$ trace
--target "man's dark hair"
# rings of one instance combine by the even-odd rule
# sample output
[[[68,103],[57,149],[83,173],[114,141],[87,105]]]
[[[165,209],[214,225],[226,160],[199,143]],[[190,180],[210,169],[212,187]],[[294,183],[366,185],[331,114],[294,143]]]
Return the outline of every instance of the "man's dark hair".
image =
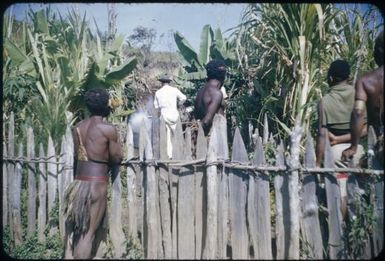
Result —
[[[213,59],[206,65],[207,77],[209,79],[216,79],[223,82],[225,78],[226,74],[226,66],[223,60],[219,59]]]
[[[88,90],[85,94],[85,102],[88,109],[91,113],[92,115],[96,115],[106,117],[110,112],[110,108],[108,107],[109,95],[107,91],[105,89],[101,88],[95,88]]]
[[[331,63],[328,73],[328,78],[331,76],[333,78],[333,82],[336,83],[343,81],[348,79],[350,74],[350,67],[348,63],[344,60],[335,60],[335,61]]]
[[[384,63],[384,31],[382,31],[377,37],[375,41],[374,52],[374,57],[375,61],[378,66],[382,66]]]

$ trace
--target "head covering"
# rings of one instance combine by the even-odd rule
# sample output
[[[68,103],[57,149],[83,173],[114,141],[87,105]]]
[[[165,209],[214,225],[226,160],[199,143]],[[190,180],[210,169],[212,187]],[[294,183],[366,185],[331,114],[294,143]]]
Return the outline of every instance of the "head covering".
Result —
[[[171,82],[172,80],[171,76],[166,73],[166,74],[161,75],[158,79],[158,81],[163,82]]]

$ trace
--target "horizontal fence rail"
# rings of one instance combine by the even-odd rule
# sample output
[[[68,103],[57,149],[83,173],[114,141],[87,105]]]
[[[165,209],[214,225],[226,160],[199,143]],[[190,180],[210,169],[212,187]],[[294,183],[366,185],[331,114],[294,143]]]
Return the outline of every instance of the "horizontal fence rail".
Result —
[[[234,163],[227,160],[226,161],[220,160],[208,163],[207,163],[206,159],[197,159],[199,160],[188,161],[166,160],[154,160],[150,161],[142,160],[143,161],[135,160],[126,160],[119,164],[122,166],[139,165],[152,165],[150,166],[166,165],[173,168],[180,168],[188,166],[202,165],[204,162],[206,166],[213,165],[222,166],[228,168],[239,169],[253,171],[258,172],[262,171],[275,172],[290,171],[288,172],[299,170],[297,171],[318,174],[334,173],[343,172],[355,173],[373,175],[384,175],[384,170],[379,170],[356,168],[311,168],[300,167],[296,168],[280,167],[269,166],[263,167],[259,167],[238,163]],[[15,158],[3,157],[3,161],[9,162],[22,163],[49,163],[61,165],[65,165],[65,162],[47,161],[48,158],[38,158],[28,159],[25,157],[17,157]],[[72,165],[67,167],[73,167]]]
[[[125,258],[125,242],[130,238],[142,246],[146,259],[287,259],[310,258],[319,259],[372,258],[382,252],[383,240],[383,170],[336,167],[333,162],[330,144],[326,142],[324,168],[315,168],[314,140],[310,137],[306,138],[305,153],[301,162],[299,157],[302,132],[299,128],[293,130],[289,153],[285,150],[282,142],[275,146],[275,165],[266,164],[265,144],[269,135],[264,130],[264,137],[257,137],[251,147],[255,148],[251,160],[239,131],[235,130],[230,152],[228,145],[225,118],[216,115],[213,125],[213,130],[209,138],[205,137],[201,126],[192,130],[188,126],[184,131],[179,121],[173,136],[173,155],[171,160],[167,156],[166,126],[163,119],[153,119],[151,126],[142,125],[139,133],[134,133],[130,125],[120,126],[126,160],[121,163],[120,172],[110,189],[108,234],[97,236],[101,243],[96,252],[96,257],[103,258],[110,247],[105,239],[110,238],[114,258]],[[23,234],[30,235],[37,231],[39,240],[45,240],[44,231],[48,228],[50,234],[59,233],[64,240],[65,221],[63,216],[64,192],[73,180],[73,144],[70,126],[61,140],[60,154],[56,155],[51,137],[45,151],[41,144],[35,146],[32,128],[27,129],[28,138],[26,146],[15,141],[13,114],[8,125],[8,134],[3,145],[3,224],[9,226],[13,242],[18,245],[24,241]],[[365,204],[372,204],[373,225],[362,241],[360,256],[351,256],[352,244],[347,238],[347,222],[360,214],[360,209],[364,209]],[[348,173],[348,216],[344,219],[341,210],[341,198],[335,173]],[[25,190],[28,195],[27,228],[21,225],[22,206],[20,194]],[[49,214],[58,204],[59,214],[58,226]],[[368,194],[367,198],[357,199],[357,193],[363,190]],[[137,145],[134,141],[134,135],[139,136]],[[375,142],[375,137],[369,137],[370,142]]]

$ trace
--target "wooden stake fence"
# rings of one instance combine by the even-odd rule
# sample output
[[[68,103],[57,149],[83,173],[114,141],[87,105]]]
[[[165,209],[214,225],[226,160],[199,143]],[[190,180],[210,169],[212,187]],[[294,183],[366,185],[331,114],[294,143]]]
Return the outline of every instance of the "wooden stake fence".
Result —
[[[170,160],[167,155],[166,126],[163,119],[155,119],[150,127],[142,124],[139,135],[139,148],[135,149],[133,141],[134,134],[131,127],[127,125],[125,151],[127,160],[120,169],[120,174],[111,186],[111,199],[109,210],[109,237],[112,243],[114,258],[124,258],[125,248],[124,243],[129,237],[143,246],[145,257],[151,259],[287,259],[307,258],[322,259],[340,259],[349,257],[348,246],[344,238],[345,228],[340,210],[340,195],[334,172],[352,171],[349,175],[348,189],[351,201],[362,183],[355,181],[355,173],[365,173],[370,189],[371,201],[374,207],[374,224],[372,233],[368,235],[365,251],[362,257],[370,258],[379,254],[383,244],[383,170],[335,168],[333,161],[330,144],[326,142],[325,169],[315,168],[314,140],[308,135],[302,168],[299,146],[303,130],[297,128],[292,132],[289,157],[285,156],[285,150],[282,140],[276,148],[275,166],[267,165],[264,147],[270,142],[266,117],[263,137],[254,138],[254,152],[250,160],[239,130],[235,130],[230,159],[225,118],[216,115],[211,136],[207,139],[199,125],[196,144],[191,143],[191,131],[188,127],[184,131],[179,121],[173,134],[173,156]],[[8,124],[8,135],[3,147],[3,224],[10,226],[12,240],[18,245],[23,242],[23,231],[30,235],[36,228],[39,240],[45,240],[44,231],[48,224],[50,234],[59,233],[63,238],[64,226],[63,214],[59,213],[59,227],[48,213],[54,211],[57,199],[59,212],[63,210],[64,192],[73,179],[73,143],[69,126],[61,142],[60,155],[55,154],[53,142],[49,137],[46,153],[41,143],[37,147],[39,153],[35,153],[33,129],[28,128],[26,150],[19,142],[16,159],[14,147],[13,114]],[[21,206],[20,197],[22,189],[26,189],[28,194],[27,227],[23,228],[21,224]],[[325,178],[327,223],[322,222],[320,202],[325,201],[320,194],[319,173]],[[101,258],[106,247],[106,242],[96,253]],[[27,179],[27,188],[21,188],[22,179]],[[371,135],[369,146],[373,146],[375,138]],[[196,149],[196,156],[191,155],[194,144]],[[123,189],[123,181],[127,181],[127,190]],[[350,207],[349,214],[357,211]]]

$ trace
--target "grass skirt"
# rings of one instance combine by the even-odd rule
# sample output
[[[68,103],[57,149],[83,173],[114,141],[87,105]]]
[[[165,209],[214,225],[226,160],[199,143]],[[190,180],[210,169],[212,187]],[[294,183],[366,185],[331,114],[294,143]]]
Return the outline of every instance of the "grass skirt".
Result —
[[[90,190],[91,182],[76,180],[74,180],[65,192],[64,199],[64,218],[65,216],[67,226],[71,226],[75,238],[78,238],[82,233],[86,233],[88,230],[90,222],[91,195]]]

